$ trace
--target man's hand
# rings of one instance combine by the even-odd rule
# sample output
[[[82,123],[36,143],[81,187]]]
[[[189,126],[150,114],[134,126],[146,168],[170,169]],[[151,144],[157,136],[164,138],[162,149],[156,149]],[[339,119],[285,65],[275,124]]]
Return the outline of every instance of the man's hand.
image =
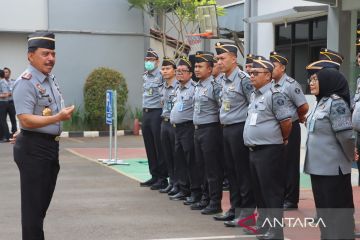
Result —
[[[11,144],[15,144],[17,136],[20,132],[21,131],[18,131],[14,133],[12,137],[11,139],[10,137],[10,142]]]
[[[70,119],[72,115],[72,114],[75,109],[74,105],[72,105],[72,106],[64,108],[57,114],[60,121],[65,121]]]
[[[357,162],[359,160],[359,156],[357,147],[355,147],[354,150],[354,160]]]

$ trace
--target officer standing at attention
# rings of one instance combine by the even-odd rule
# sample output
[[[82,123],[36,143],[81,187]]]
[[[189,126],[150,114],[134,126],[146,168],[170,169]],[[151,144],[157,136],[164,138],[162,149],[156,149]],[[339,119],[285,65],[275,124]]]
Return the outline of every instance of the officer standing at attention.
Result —
[[[252,54],[247,54],[246,59],[245,66],[245,70],[248,74],[250,70],[251,70],[254,57],[256,57]]]
[[[208,186],[208,190],[210,201],[209,203],[204,195],[201,201],[192,205],[191,209],[195,210],[202,209],[201,214],[214,214],[222,212],[221,206],[222,192],[223,170],[221,162],[222,161],[221,152],[221,130],[219,120],[219,110],[221,86],[216,83],[212,75],[214,53],[198,51],[196,54],[195,72],[196,76],[199,80],[195,90],[195,97],[193,121],[195,128],[194,139],[196,158],[204,168],[206,182],[203,194],[206,194],[206,183]]]
[[[11,91],[10,91],[5,79],[4,78],[4,71],[0,69],[0,138],[1,136],[0,142],[9,142],[10,135],[9,130],[6,119],[7,119],[7,112],[9,104],[8,98],[11,96]]]
[[[161,132],[161,116],[162,112],[161,99],[161,89],[163,84],[163,80],[158,66],[159,62],[159,58],[157,54],[153,49],[149,48],[145,57],[145,69],[147,70],[143,76],[143,112],[142,133],[148,161],[150,173],[152,177],[148,180],[140,183],[140,186],[145,187],[150,187],[154,185],[155,189],[159,189],[163,187],[167,181],[167,175],[166,164],[162,156],[160,130]]]
[[[220,70],[219,63],[218,65],[218,60],[214,55],[213,63],[214,61],[214,68],[213,66],[212,76],[213,76],[215,81],[219,84],[221,85],[221,79],[223,74]]]
[[[259,55],[253,62],[253,67],[250,72],[251,81],[255,89],[251,97],[249,108],[244,130],[244,144],[249,147],[250,153],[250,167],[252,184],[259,215],[256,226],[257,232],[261,234],[266,233],[260,239],[283,239],[283,229],[278,225],[274,228],[262,228],[265,218],[267,218],[273,223],[275,219],[281,222],[283,214],[282,210],[284,197],[285,187],[284,183],[285,177],[284,167],[285,165],[283,156],[284,152],[284,148],[290,134],[292,122],[291,118],[293,113],[287,103],[285,96],[278,90],[272,86],[271,82],[274,65],[268,60]],[[249,234],[255,234],[246,230],[243,231]]]
[[[256,206],[251,187],[249,164],[249,150],[244,144],[242,136],[251,94],[253,90],[249,75],[239,69],[237,65],[237,47],[233,43],[223,42],[217,42],[215,46],[218,62],[220,69],[223,74],[222,81],[222,104],[220,110],[220,121],[223,127],[222,131],[223,139],[223,154],[225,162],[225,167],[230,187],[230,199],[231,207],[225,214],[213,217],[217,220],[230,221],[225,223],[226,226],[237,226],[238,219],[233,220],[236,215],[242,219],[253,213]]]
[[[286,74],[286,67],[288,63],[288,59],[283,55],[275,51],[270,53],[270,60],[274,65],[274,69],[272,75],[273,80],[271,85],[284,94],[290,106],[293,110],[292,121],[292,129],[289,137],[288,144],[285,149],[286,178],[285,199],[283,206],[285,210],[293,210],[298,208],[300,188],[300,156],[301,134],[300,123],[304,123],[309,107],[304,94],[299,83]]]
[[[190,193],[192,194],[184,200],[184,205],[190,205],[196,202],[200,201],[202,193],[201,190],[201,186],[204,180],[203,174],[199,174],[202,170],[203,166],[199,164],[195,157],[194,142],[194,131],[193,118],[194,106],[193,108],[194,101],[195,83],[192,79],[191,63],[187,57],[181,57],[178,64],[176,72],[176,77],[179,82],[179,86],[176,91],[176,95],[174,101],[174,106],[170,115],[170,119],[175,131],[175,174],[178,179],[180,190],[179,195],[175,198],[182,199]]]
[[[10,95],[8,99],[8,106],[7,113],[9,116],[11,123],[11,137],[16,131],[17,133],[17,127],[16,116],[15,107],[13,101],[12,95]],[[8,68],[6,67],[3,69],[4,73],[4,78],[8,86],[10,94],[11,92],[12,94],[13,85],[14,87],[15,80],[10,78],[11,76],[11,70]]]
[[[30,65],[20,77],[16,81],[13,92],[13,97],[18,118],[20,123],[21,131],[17,136],[14,148],[14,159],[20,171],[21,195],[22,233],[22,240],[41,240],[45,239],[43,229],[44,219],[54,191],[59,170],[59,136],[62,130],[61,121],[70,119],[71,115],[74,110],[74,106],[68,107],[64,107],[64,101],[57,82],[54,76],[50,74],[55,62],[55,37],[53,33],[49,32],[36,32],[28,36],[28,58]]]
[[[167,167],[170,184],[167,184],[167,181],[164,180],[162,184],[150,186],[153,191],[159,189],[161,193],[168,193],[177,182],[176,176],[174,175],[175,141],[175,132],[170,122],[170,113],[173,106],[173,102],[175,95],[175,91],[178,85],[178,83],[175,77],[176,64],[171,58],[164,57],[162,64],[161,71],[162,76],[165,81],[163,85],[161,96],[162,113],[161,115],[162,119],[161,128],[161,147],[163,154],[164,159]]]

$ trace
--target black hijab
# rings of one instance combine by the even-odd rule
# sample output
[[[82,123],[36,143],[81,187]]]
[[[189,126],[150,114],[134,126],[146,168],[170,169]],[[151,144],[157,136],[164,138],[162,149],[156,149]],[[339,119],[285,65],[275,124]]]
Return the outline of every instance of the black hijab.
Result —
[[[319,93],[316,97],[318,102],[324,97],[329,97],[333,94],[337,94],[339,96],[344,99],[344,100],[348,105],[350,108],[350,97],[349,86],[347,81],[342,73],[341,73],[337,70],[333,68],[324,68],[322,69],[316,73],[319,83]]]

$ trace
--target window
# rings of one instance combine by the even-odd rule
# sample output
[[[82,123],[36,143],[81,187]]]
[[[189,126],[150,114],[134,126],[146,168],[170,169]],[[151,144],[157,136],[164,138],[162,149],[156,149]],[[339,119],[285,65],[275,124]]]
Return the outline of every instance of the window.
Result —
[[[320,48],[326,47],[327,31],[327,16],[297,22],[288,23],[286,28],[284,24],[275,26],[275,50],[285,55],[290,60],[286,70],[287,74],[299,82],[303,89],[304,93],[309,93],[307,82],[307,74],[305,67],[311,62],[318,59]]]

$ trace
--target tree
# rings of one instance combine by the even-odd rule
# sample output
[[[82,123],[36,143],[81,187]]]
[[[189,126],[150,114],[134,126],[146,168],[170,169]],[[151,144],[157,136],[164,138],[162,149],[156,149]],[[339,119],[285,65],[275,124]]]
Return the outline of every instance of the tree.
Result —
[[[186,48],[186,35],[193,34],[198,27],[198,17],[196,14],[196,8],[200,6],[216,4],[216,0],[128,0],[131,6],[130,8],[137,8],[142,10],[152,16],[157,16],[161,18],[162,26],[155,26],[160,33],[157,39],[162,42],[163,52],[165,56],[165,49],[168,41],[174,41],[175,45],[175,51],[172,57],[176,57],[184,53]],[[177,34],[174,39],[169,39],[166,37],[169,32],[175,30]],[[224,8],[220,7],[217,7],[217,15],[224,15]],[[167,21],[171,25],[167,27]]]

